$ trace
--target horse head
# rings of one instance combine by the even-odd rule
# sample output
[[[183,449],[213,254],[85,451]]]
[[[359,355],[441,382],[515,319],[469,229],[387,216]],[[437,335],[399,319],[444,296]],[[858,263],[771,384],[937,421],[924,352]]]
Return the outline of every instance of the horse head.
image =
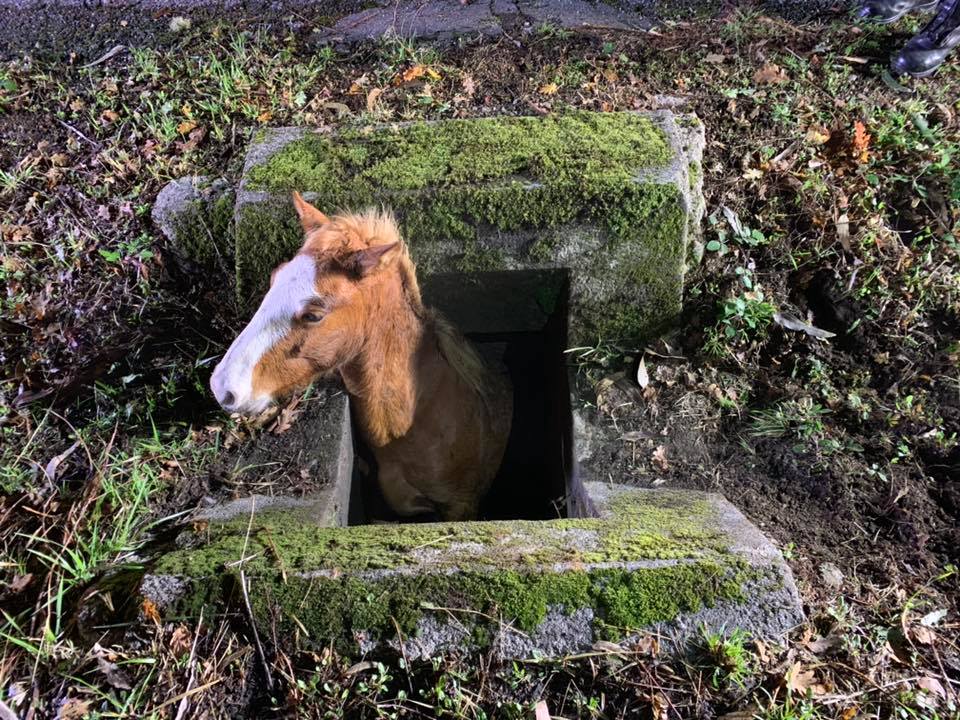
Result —
[[[420,295],[395,220],[388,213],[372,211],[329,218],[294,192],[293,201],[304,232],[304,243],[297,255],[272,271],[270,286],[255,314],[227,351],[212,373],[211,387],[219,404],[227,411],[253,415],[357,358],[378,319],[383,322],[385,308],[395,295],[408,291],[411,275],[416,303]]]

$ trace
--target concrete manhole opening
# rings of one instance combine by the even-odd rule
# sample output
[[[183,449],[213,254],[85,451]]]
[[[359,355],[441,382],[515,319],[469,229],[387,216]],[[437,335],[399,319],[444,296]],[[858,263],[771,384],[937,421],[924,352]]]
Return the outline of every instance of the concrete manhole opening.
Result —
[[[509,440],[502,464],[482,504],[479,520],[542,519],[566,517],[566,498],[573,465],[570,395],[566,361],[569,272],[563,269],[465,273],[445,273],[424,277],[421,283],[425,304],[441,311],[463,333],[490,366],[505,368],[513,388],[513,415]],[[381,498],[375,480],[376,468],[372,457],[354,431],[355,464],[348,521],[351,526],[380,521],[398,521]],[[432,521],[435,516],[422,516],[406,521]]]
[[[505,656],[558,655],[589,648],[596,639],[620,640],[650,629],[683,638],[704,625],[715,631],[743,627],[763,636],[776,636],[803,618],[790,572],[776,549],[726,500],[713,494],[620,486],[617,478],[581,477],[576,463],[589,467],[590,437],[608,430],[582,408],[594,398],[576,396],[563,350],[615,337],[634,348],[678,318],[686,264],[697,242],[701,214],[703,125],[693,116],[659,113],[592,113],[395,124],[325,133],[298,128],[270,128],[253,138],[237,193],[198,178],[176,181],[159,197],[153,216],[180,250],[200,264],[232,257],[240,300],[255,300],[272,268],[298,250],[303,239],[288,198],[295,189],[322,210],[386,205],[395,211],[419,273],[425,303],[442,311],[489,359],[504,361],[514,385],[513,431],[503,466],[475,523],[391,522],[357,456],[348,399],[338,385],[321,386],[289,434],[296,442],[272,450],[265,441],[252,449],[251,463],[284,463],[310,486],[246,497],[203,510],[172,551],[157,559],[140,590],[168,614],[197,613],[203,606],[235,603],[241,568],[250,593],[252,621],[277,642],[335,644],[349,653],[402,644],[407,657],[428,657],[446,649],[495,646]],[[217,228],[233,227],[222,243]]]

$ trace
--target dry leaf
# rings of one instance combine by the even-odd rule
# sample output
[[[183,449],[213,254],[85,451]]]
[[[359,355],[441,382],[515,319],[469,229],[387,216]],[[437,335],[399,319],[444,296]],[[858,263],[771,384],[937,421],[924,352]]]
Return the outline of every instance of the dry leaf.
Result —
[[[946,692],[940,681],[933,677],[927,676],[923,676],[917,682],[917,686],[932,695],[935,695],[943,699],[946,699]]]
[[[170,650],[175,657],[179,657],[189,652],[192,646],[192,639],[190,630],[184,625],[179,625],[174,631],[171,637],[170,644]]]
[[[654,720],[667,720],[669,716],[668,710],[670,705],[662,693],[654,693],[650,700],[651,710],[651,714]]]
[[[869,147],[871,135],[866,132],[865,125],[860,121],[856,121],[854,125],[853,153],[856,160],[860,163],[866,163],[869,158]]]
[[[858,705],[853,705],[843,710],[839,717],[839,720],[853,720],[854,717],[856,717],[860,709]]]
[[[112,110],[106,110],[101,113],[101,121],[105,124],[111,124],[115,122],[119,119],[119,114]]]
[[[646,388],[650,381],[644,358],[642,356],[638,366],[636,378],[638,385],[642,388]]]
[[[186,135],[188,134],[197,127],[197,123],[189,120],[186,120],[179,123],[177,127],[177,132],[182,135]]]
[[[59,711],[57,716],[58,720],[80,720],[88,716],[91,702],[77,698],[68,698],[60,707]],[[16,714],[12,717],[16,718]]]
[[[815,672],[812,670],[803,670],[801,663],[796,662],[787,672],[784,678],[784,685],[788,691],[803,696],[809,691],[816,695],[824,694],[826,690],[823,685],[816,682]]]
[[[933,645],[937,638],[936,633],[929,628],[921,625],[912,629],[911,633],[914,641],[924,645]]]
[[[402,73],[395,75],[392,82],[393,86],[398,86],[402,84],[413,82],[423,76],[427,71],[426,67],[418,64],[411,67]]]
[[[373,88],[368,93],[366,99],[366,107],[369,112],[373,112],[380,96],[383,92],[383,88]]]
[[[322,106],[324,109],[333,110],[337,112],[340,116],[352,114],[350,108],[345,104],[337,102],[325,102]]]
[[[787,82],[789,78],[784,70],[779,66],[773,63],[769,63],[757,70],[753,77],[753,81],[757,84],[781,84]]]
[[[51,483],[55,481],[60,467],[65,460],[79,447],[79,441],[77,441],[65,451],[52,458],[47,464],[44,469],[44,474]]]
[[[829,141],[831,136],[830,130],[821,125],[811,125],[806,132],[805,138],[808,143],[815,145],[822,145]]]
[[[653,452],[651,456],[651,461],[662,471],[667,471],[670,466],[666,456],[666,451],[664,445],[659,445]]]
[[[145,619],[153,622],[159,624],[161,619],[159,611],[156,605],[152,600],[145,598],[142,604],[142,609]]]
[[[726,58],[723,54],[711,53],[705,56],[705,61],[710,63],[719,64],[725,62]]]
[[[256,119],[258,123],[265,124],[270,122],[273,116],[271,110],[266,110],[258,115]]]
[[[15,576],[13,580],[8,583],[7,587],[10,592],[15,593],[21,592],[29,586],[33,579],[32,573],[25,573],[27,574]]]
[[[555,83],[548,83],[539,88],[539,94],[550,96],[556,94],[558,91],[558,85]]]
[[[774,313],[774,320],[777,324],[786,329],[796,331],[801,331],[812,337],[820,339],[828,339],[833,337],[837,334],[816,327],[797,318],[787,313],[778,313]],[[750,294],[746,292],[745,296]]]

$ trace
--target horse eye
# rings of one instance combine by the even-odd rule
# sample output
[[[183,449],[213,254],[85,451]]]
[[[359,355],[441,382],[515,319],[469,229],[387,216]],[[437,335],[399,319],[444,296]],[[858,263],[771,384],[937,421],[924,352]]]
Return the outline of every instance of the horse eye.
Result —
[[[323,319],[323,315],[316,313],[306,313],[301,316],[301,318],[304,322],[313,323],[319,322]]]

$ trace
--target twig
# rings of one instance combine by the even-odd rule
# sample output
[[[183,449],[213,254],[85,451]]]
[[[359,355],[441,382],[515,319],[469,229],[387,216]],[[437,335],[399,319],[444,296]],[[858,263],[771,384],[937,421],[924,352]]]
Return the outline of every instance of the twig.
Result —
[[[199,618],[194,637],[188,662],[190,669],[190,675],[188,681],[186,690],[180,702],[175,720],[183,720],[189,706],[188,699],[191,690],[196,678],[196,673],[195,656],[196,648],[202,626],[203,616],[203,608],[201,607]]]
[[[227,677],[220,677],[205,684],[184,692],[168,700],[157,706],[154,710],[155,713],[163,708],[168,706],[189,696],[199,693],[224,681]]]
[[[101,56],[98,58],[82,66],[81,69],[88,69],[104,62],[110,59],[124,50],[126,46],[119,44],[113,47]]]
[[[245,573],[241,566],[240,573],[240,583],[245,605],[258,652],[264,671],[267,681],[268,688],[272,690],[274,686],[273,679],[260,638],[256,625],[249,597]],[[241,562],[247,557],[246,553],[254,516],[255,512],[255,496],[251,496],[251,511],[247,529],[244,540],[244,545],[241,554]]]
[[[398,623],[392,615],[391,620],[393,623],[397,632],[399,648],[404,662],[405,673],[407,678],[411,698],[414,694],[412,683],[410,676],[410,665],[405,651],[404,642],[404,638]]]
[[[70,131],[77,135],[77,136],[91,145],[96,149],[100,149],[100,144],[94,141],[89,138],[76,128],[60,119],[56,118],[57,122]]]

